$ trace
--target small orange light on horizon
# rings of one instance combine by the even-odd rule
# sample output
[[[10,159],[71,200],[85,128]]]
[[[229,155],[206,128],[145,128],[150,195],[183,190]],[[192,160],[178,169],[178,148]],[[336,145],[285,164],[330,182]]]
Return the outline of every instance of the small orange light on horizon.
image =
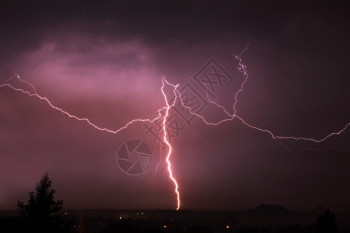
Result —
[[[226,229],[230,229],[230,226],[228,225],[226,225]]]
[[[163,228],[166,229],[167,227],[167,225],[163,225]]]

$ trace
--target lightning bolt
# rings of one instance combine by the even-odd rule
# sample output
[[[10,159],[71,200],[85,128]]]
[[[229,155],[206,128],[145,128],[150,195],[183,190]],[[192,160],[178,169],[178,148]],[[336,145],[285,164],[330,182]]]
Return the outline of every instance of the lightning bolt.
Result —
[[[162,81],[161,92],[164,98],[165,103],[165,107],[158,109],[155,117],[149,119],[147,118],[137,118],[128,122],[123,126],[114,130],[99,126],[85,117],[79,117],[76,115],[70,113],[52,103],[47,97],[39,95],[34,85],[29,82],[24,80],[17,74],[14,75],[4,82],[0,83],[0,88],[9,88],[14,91],[24,94],[30,97],[34,97],[46,103],[53,109],[65,115],[70,118],[87,123],[90,126],[97,130],[109,133],[116,134],[126,129],[131,125],[138,122],[148,122],[152,123],[162,117],[161,111],[165,111],[162,123],[163,141],[167,146],[168,149],[166,155],[165,161],[166,161],[169,178],[174,185],[174,191],[177,201],[176,211],[181,208],[181,202],[178,182],[174,176],[170,159],[174,149],[169,141],[166,127],[170,109],[175,105],[176,101],[180,101],[181,105],[189,111],[193,115],[202,120],[207,126],[215,126],[237,119],[244,125],[253,130],[270,135],[273,140],[286,140],[305,141],[315,143],[321,143],[334,136],[340,135],[350,127],[350,121],[342,128],[323,137],[318,139],[313,138],[289,136],[280,136],[267,129],[261,128],[253,125],[249,123],[237,114],[236,106],[238,103],[238,96],[244,91],[244,87],[248,80],[248,73],[246,65],[243,64],[241,58],[248,48],[248,44],[243,51],[239,55],[233,56],[238,62],[237,69],[242,73],[244,78],[238,90],[233,94],[234,102],[232,107],[233,111],[233,115],[223,106],[214,101],[207,95],[207,101],[221,109],[227,116],[227,117],[216,122],[210,122],[205,119],[205,117],[192,111],[193,110],[182,101],[182,97],[178,89],[179,84],[175,85],[169,82],[163,77]],[[16,79],[30,87],[31,91],[16,87],[10,84],[9,82]],[[164,90],[166,85],[172,88],[174,96],[173,102],[169,103],[168,97]],[[304,148],[308,150],[312,148]]]
[[[109,133],[116,134],[126,129],[131,125],[137,122],[148,122],[152,123],[162,117],[161,112],[165,110],[165,114],[163,117],[163,142],[168,146],[168,151],[166,157],[167,168],[169,175],[170,180],[174,183],[175,187],[175,193],[177,197],[177,205],[176,210],[179,210],[181,205],[179,187],[177,182],[172,172],[170,159],[173,149],[168,139],[166,127],[168,115],[171,108],[175,105],[177,98],[177,88],[179,84],[175,85],[168,82],[163,76],[162,82],[161,91],[164,97],[165,102],[166,106],[159,109],[157,111],[158,114],[152,119],[134,119],[125,124],[123,127],[114,130],[99,126],[92,122],[86,117],[79,117],[66,111],[61,108],[54,105],[47,97],[39,95],[36,90],[34,85],[24,80],[17,74],[16,74],[0,84],[0,88],[6,87],[16,92],[19,92],[27,95],[31,97],[35,97],[42,101],[46,103],[53,109],[60,112],[70,118],[87,123],[90,126],[97,130],[102,131]],[[164,90],[165,84],[171,86],[175,95],[175,98],[172,104],[169,104],[167,96]],[[16,79],[21,82],[31,87],[32,92],[26,90],[21,88],[17,88],[10,84],[9,83],[12,79]]]
[[[170,83],[163,77],[162,84],[161,92],[162,92],[166,105],[166,109],[164,117],[162,127],[163,125],[163,140],[166,144],[168,147],[168,152],[166,157],[167,167],[169,175],[169,177],[174,184],[175,186],[175,191],[177,199],[177,206],[176,210],[179,210],[181,206],[179,187],[177,181],[174,177],[172,172],[170,159],[172,152],[173,148],[168,140],[167,135],[166,124],[169,113],[170,108],[173,107],[176,102],[177,96],[177,88],[180,84],[174,85]],[[173,87],[173,91],[175,96],[175,98],[172,104],[170,105],[168,101],[167,96],[164,91],[164,83]]]

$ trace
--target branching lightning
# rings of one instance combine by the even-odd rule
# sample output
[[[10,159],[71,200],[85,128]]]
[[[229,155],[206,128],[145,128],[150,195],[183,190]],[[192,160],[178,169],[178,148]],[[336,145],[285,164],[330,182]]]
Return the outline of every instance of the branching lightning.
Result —
[[[315,143],[321,143],[334,136],[340,135],[350,127],[350,121],[340,130],[332,132],[325,136],[319,139],[297,136],[279,136],[269,130],[255,126],[249,123],[237,114],[236,106],[238,103],[239,94],[244,91],[244,87],[248,80],[248,76],[247,67],[242,62],[241,57],[248,48],[248,45],[239,55],[233,56],[238,62],[237,68],[243,75],[244,79],[238,91],[234,92],[233,114],[230,113],[225,107],[210,99],[207,93],[207,101],[221,109],[228,117],[217,122],[208,122],[205,117],[192,111],[192,109],[184,104],[182,97],[178,89],[179,84],[174,85],[169,82],[163,77],[162,81],[161,92],[164,98],[165,103],[165,107],[160,108],[154,118],[147,119],[137,118],[128,122],[123,126],[117,129],[110,129],[103,127],[101,127],[91,121],[87,117],[82,117],[72,114],[53,104],[47,97],[39,95],[34,85],[24,80],[17,74],[14,75],[4,82],[0,83],[0,88],[8,88],[16,92],[19,92],[28,96],[36,98],[46,103],[53,109],[61,113],[70,118],[87,123],[90,126],[97,130],[109,133],[116,134],[126,129],[131,125],[138,122],[153,122],[163,117],[162,121],[163,141],[166,145],[168,149],[165,159],[170,180],[174,185],[174,191],[177,201],[176,210],[181,209],[181,202],[178,182],[174,176],[170,159],[173,153],[173,147],[169,141],[169,140],[166,128],[169,112],[176,102],[177,101],[192,114],[203,121],[206,125],[215,126],[222,124],[222,123],[236,119],[246,126],[254,130],[264,133],[269,134],[273,140],[288,140],[303,141]],[[10,83],[13,78],[30,87],[31,91],[16,87]],[[174,96],[173,102],[169,103],[168,97],[164,90],[165,85],[172,88]],[[164,115],[161,114],[162,111],[166,111]]]
[[[125,124],[124,126],[118,129],[114,130],[99,126],[95,124],[85,117],[79,117],[66,111],[61,108],[56,106],[46,97],[39,95],[36,90],[34,85],[24,80],[17,74],[16,74],[0,84],[0,88],[7,87],[14,91],[22,93],[27,95],[31,97],[35,97],[43,101],[49,105],[53,109],[60,112],[68,117],[79,121],[83,121],[97,130],[106,132],[116,134],[126,129],[131,125],[137,122],[154,122],[162,117],[161,111],[165,110],[165,114],[163,117],[163,124],[162,122],[163,130],[163,142],[168,146],[168,151],[166,157],[167,168],[169,173],[170,180],[174,183],[175,187],[175,192],[177,199],[177,205],[176,210],[179,210],[181,205],[179,187],[177,181],[173,175],[170,159],[173,149],[167,137],[167,132],[166,128],[167,120],[171,107],[173,107],[176,102],[177,98],[176,92],[179,85],[180,84],[174,85],[169,82],[163,77],[161,89],[162,94],[163,94],[166,106],[158,109],[157,114],[153,119],[134,119]],[[28,91],[21,88],[17,88],[10,84],[9,83],[11,80],[16,78],[19,81],[31,87],[33,92]],[[167,96],[164,91],[165,84],[172,87],[175,95],[175,98],[172,104],[169,104]]]

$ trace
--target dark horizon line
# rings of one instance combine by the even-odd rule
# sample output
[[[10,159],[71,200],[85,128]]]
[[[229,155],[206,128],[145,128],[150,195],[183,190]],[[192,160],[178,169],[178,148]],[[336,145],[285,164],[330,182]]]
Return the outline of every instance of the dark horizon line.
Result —
[[[334,210],[330,208],[322,206],[317,206],[313,208],[310,210],[302,210],[290,209],[278,204],[260,204],[253,208],[249,208],[245,209],[242,208],[238,209],[182,209],[178,210],[174,209],[168,209],[156,208],[152,209],[146,208],[145,209],[141,208],[120,208],[122,209],[114,208],[79,208],[81,209],[75,208],[65,208],[62,210],[63,212],[68,211],[133,211],[137,212],[148,211],[156,211],[177,212],[235,212],[246,211],[255,210],[259,207],[265,206],[268,207],[280,207],[290,212],[301,213],[311,213],[316,210],[318,209],[327,210],[327,209],[331,211],[331,212],[340,213],[349,213],[350,215],[350,210],[345,210],[340,211]],[[16,212],[19,210],[15,209],[0,209],[0,212]]]

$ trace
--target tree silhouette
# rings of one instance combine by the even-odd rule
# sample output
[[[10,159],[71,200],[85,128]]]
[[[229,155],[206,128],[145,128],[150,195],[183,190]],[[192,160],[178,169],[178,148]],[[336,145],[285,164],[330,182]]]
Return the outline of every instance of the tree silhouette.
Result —
[[[339,231],[339,229],[337,223],[335,222],[335,218],[333,214],[327,209],[325,214],[322,215],[317,218],[316,231],[318,233],[338,233]]]
[[[54,201],[54,197],[55,191],[51,187],[51,181],[49,178],[48,174],[45,174],[35,188],[35,192],[30,192],[29,197],[28,204],[23,204],[25,203],[19,201],[17,205],[19,213],[24,218],[25,224],[27,228],[26,230],[30,232],[69,232],[73,225],[73,221],[67,219],[62,216],[63,201],[61,200]]]

